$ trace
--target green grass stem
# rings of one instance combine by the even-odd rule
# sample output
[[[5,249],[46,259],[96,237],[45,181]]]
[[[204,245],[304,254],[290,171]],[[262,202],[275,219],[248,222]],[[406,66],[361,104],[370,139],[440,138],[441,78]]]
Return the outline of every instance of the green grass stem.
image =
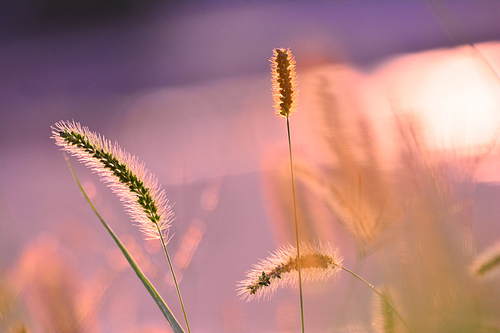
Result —
[[[143,284],[146,288],[169,323],[175,333],[184,333],[184,331],[173,314],[172,313],[167,305],[147,277],[146,277],[129,252],[108,224],[104,220],[98,212],[83,188],[78,178],[67,157],[65,155],[66,162],[82,193],[94,212],[113,239]]]
[[[161,242],[171,271],[174,282],[178,296],[183,313],[187,329],[189,333],[191,332],[186,313],[182,299],[182,298],[174,270],[173,266],[171,262],[170,257],[167,250],[163,235],[160,228],[158,228],[158,231]]]

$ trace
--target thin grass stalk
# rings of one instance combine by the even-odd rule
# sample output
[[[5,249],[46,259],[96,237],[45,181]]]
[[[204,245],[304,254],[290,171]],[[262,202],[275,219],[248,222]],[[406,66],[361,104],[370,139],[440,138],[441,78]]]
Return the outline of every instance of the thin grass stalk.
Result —
[[[295,188],[293,166],[291,139],[289,118],[290,114],[294,112],[297,103],[296,99],[297,95],[296,84],[295,61],[290,49],[283,49],[277,48],[273,50],[273,56],[270,61],[271,62],[272,86],[275,114],[280,117],[285,117],[287,122],[287,129],[291,175],[292,190],[294,214],[294,219],[296,242],[299,287],[302,333],[305,333],[303,301],[300,248],[297,215]]]
[[[144,168],[144,164],[140,164],[137,159],[120,148],[117,143],[113,145],[106,139],[75,122],[63,122],[56,123],[53,129],[53,137],[58,145],[64,150],[76,157],[93,171],[97,173],[103,182],[107,184],[125,205],[126,211],[138,225],[148,239],[160,239],[164,248],[176,288],[188,331],[190,333],[189,325],[175,274],[166,248],[164,232],[168,232],[172,219],[173,214],[163,191],[160,187],[155,177]]]
[[[292,148],[291,142],[290,127],[289,117],[287,114],[286,118],[287,124],[287,130],[289,150],[289,155],[291,174],[292,193],[293,201],[294,217],[295,233],[297,252],[297,266],[298,270],[299,290],[300,301],[301,317],[301,322],[302,332],[305,332],[304,316],[303,303],[302,280],[301,271],[300,248],[299,239],[298,222],[297,215],[296,200],[295,187],[293,167]]]
[[[351,302],[353,298],[356,287],[357,279],[351,279],[348,284],[345,292],[341,299],[340,303],[341,305],[336,317],[337,319],[335,320],[336,324],[336,328],[338,329],[344,325]],[[364,263],[364,257],[356,256],[353,270],[357,272],[361,271],[362,267]]]
[[[379,296],[382,300],[394,313],[403,324],[410,333],[412,333],[412,332],[407,324],[402,317],[390,303],[382,294],[375,289],[372,285],[355,273],[348,269],[342,266],[339,266],[339,267],[350,274],[363,283],[367,286]]]
[[[171,271],[174,282],[178,296],[182,310],[188,332],[190,333],[190,327],[188,321],[187,316],[182,299],[181,293],[178,284],[174,270],[171,260],[166,247],[166,242],[165,244],[164,238],[160,229],[158,227],[158,234],[159,232],[161,242]]]
[[[184,333],[184,331],[173,314],[172,313],[167,305],[154,287],[144,274],[133,258],[132,256],[111,228],[104,220],[98,212],[83,188],[75,172],[70,163],[68,158],[64,156],[67,164],[73,176],[85,198],[98,218],[111,236],[141,281],[150,294],[169,323],[175,333]]]

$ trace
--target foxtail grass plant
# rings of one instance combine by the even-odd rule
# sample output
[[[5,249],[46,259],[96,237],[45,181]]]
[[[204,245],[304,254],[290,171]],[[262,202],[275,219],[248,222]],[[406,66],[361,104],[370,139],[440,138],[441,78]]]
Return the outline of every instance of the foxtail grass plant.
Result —
[[[388,299],[362,278],[342,265],[342,260],[337,251],[330,246],[319,243],[300,243],[297,219],[297,211],[290,127],[290,115],[295,110],[297,94],[296,85],[295,61],[289,49],[274,49],[273,56],[270,61],[272,69],[272,87],[275,112],[277,116],[286,118],[291,176],[296,247],[290,245],[280,248],[276,252],[266,259],[262,260],[249,271],[245,280],[240,281],[237,286],[237,292],[240,297],[248,301],[261,298],[268,299],[272,297],[278,289],[286,287],[299,287],[302,332],[305,332],[302,280],[309,281],[326,280],[335,276],[342,270],[347,272],[370,288],[378,295],[389,310],[403,323],[407,330],[411,332],[407,324],[390,303]]]
[[[377,291],[374,286],[352,271],[342,265],[342,259],[337,250],[332,248],[330,244],[314,243],[301,243],[302,252],[299,259],[296,249],[290,245],[280,248],[268,258],[262,260],[249,271],[247,273],[246,279],[237,283],[237,292],[240,297],[248,301],[262,299],[270,299],[276,292],[279,289],[287,287],[296,287],[299,282],[299,270],[298,263],[302,261],[302,276],[305,282],[324,281],[337,276],[342,269],[360,281],[372,290],[378,296],[390,315],[394,314],[406,328],[408,332],[412,332],[402,317],[393,306],[386,295],[382,292]]]
[[[173,217],[173,213],[164,192],[160,187],[155,177],[145,168],[143,163],[139,163],[137,158],[124,151],[117,143],[113,144],[100,135],[90,131],[87,127],[83,127],[77,122],[62,121],[55,124],[52,128],[52,133],[57,145],[64,151],[77,158],[94,172],[98,174],[99,178],[117,195],[124,205],[126,211],[131,217],[135,224],[139,226],[146,239],[159,239],[161,243],[171,271],[188,332],[190,332],[188,321],[182,298],[170,257],[168,253],[165,240]],[[183,332],[168,308],[154,288],[141,271],[126,249],[96,210],[81,186],[72,168],[70,168],[81,190],[94,211],[121,250],[136,273],[148,290],[166,317],[175,332]]]
[[[305,332],[302,282],[301,267],[301,261],[299,235],[297,216],[297,210],[295,189],[293,163],[291,138],[290,129],[290,123],[289,116],[295,111],[297,100],[297,91],[296,87],[297,83],[295,68],[295,60],[290,49],[277,48],[273,50],[273,56],[270,61],[272,70],[272,88],[275,112],[277,116],[286,118],[287,131],[291,177],[294,217],[295,234],[296,242],[296,261],[298,277],[301,317],[301,324],[302,332]]]
[[[66,155],[65,157],[67,164],[80,190],[96,215],[113,239],[129,263],[132,268],[160,309],[175,333],[184,333],[184,331],[167,305],[149,280],[144,274],[130,253],[111,228],[105,221],[94,206],[80,182]]]

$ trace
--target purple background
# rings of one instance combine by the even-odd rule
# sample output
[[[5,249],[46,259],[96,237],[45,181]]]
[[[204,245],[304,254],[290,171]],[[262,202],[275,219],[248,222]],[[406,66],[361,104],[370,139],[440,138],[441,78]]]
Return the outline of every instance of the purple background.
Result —
[[[237,300],[233,287],[251,265],[280,245],[263,194],[260,157],[266,144],[285,143],[283,122],[266,114],[272,114],[268,63],[273,47],[290,47],[298,60],[298,71],[331,62],[346,62],[367,72],[383,60],[396,54],[500,39],[500,1],[307,1],[279,2],[275,1],[153,2],[114,1],[106,2],[68,1],[13,2],[0,3],[0,270],[10,277],[20,270],[24,251],[39,244],[53,244],[75,272],[75,294],[84,289],[85,281],[91,281],[97,268],[107,267],[105,254],[115,247],[83,199],[50,135],[50,128],[56,121],[73,119],[113,140],[142,159],[165,187],[177,217],[172,228],[170,246],[175,254],[191,220],[203,220],[206,229],[191,262],[184,272],[181,285],[193,332],[265,332],[288,331],[275,323],[278,305],[283,309],[297,298],[295,291],[285,291],[271,301],[247,303]],[[118,273],[95,313],[97,329],[104,332],[130,332],[151,327],[168,328],[160,313],[130,270]],[[84,168],[71,159],[82,181],[93,184],[98,190],[102,212],[119,234],[130,234],[142,245],[141,236],[122,211],[120,203]],[[315,304],[306,310],[307,325],[320,331],[328,311],[314,311],[332,306],[334,313],[346,282],[344,278],[322,297],[306,294],[306,303]],[[178,317],[182,319],[173,289],[158,275],[153,281]],[[204,192],[215,187],[218,200],[215,209],[208,211],[199,205]],[[489,201],[481,203],[481,215],[498,216],[498,210]],[[114,313],[112,308],[129,302],[129,319]],[[165,259],[157,253],[152,260],[167,275]],[[494,186],[480,185],[478,197],[482,192],[498,194]],[[353,251],[351,243],[346,251],[346,264],[352,265]],[[166,107],[161,113],[153,107],[155,102]],[[190,100],[189,109],[175,104]],[[246,114],[248,109],[260,109],[257,115]],[[154,140],[161,131],[167,141]],[[143,98],[152,103],[141,109]],[[367,304],[355,311],[370,311]],[[371,273],[373,284],[381,277]],[[363,270],[370,273],[369,263]]]

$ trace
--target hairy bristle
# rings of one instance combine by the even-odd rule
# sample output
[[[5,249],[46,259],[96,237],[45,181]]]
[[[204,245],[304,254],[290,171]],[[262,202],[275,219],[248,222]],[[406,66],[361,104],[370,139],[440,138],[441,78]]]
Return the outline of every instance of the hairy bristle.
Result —
[[[272,87],[275,111],[278,116],[288,117],[295,110],[297,95],[296,84],[295,61],[290,49],[284,49],[278,48],[273,50],[273,56],[270,61],[272,70]]]
[[[248,272],[245,280],[238,282],[237,291],[238,295],[243,299],[249,300],[264,298],[269,300],[279,288],[292,287],[296,287],[298,284],[297,252],[295,247],[289,245],[279,249],[273,254],[258,264],[253,266],[253,269]],[[318,243],[300,243],[301,254],[300,257],[302,281],[312,281],[325,280],[338,274],[341,268],[342,263],[342,259],[338,254],[331,246]]]
[[[52,137],[63,150],[71,155],[76,157],[99,176],[101,180],[115,193],[124,204],[126,211],[137,224],[147,239],[159,239],[170,226],[173,215],[164,192],[160,187],[155,177],[145,169],[144,164],[138,162],[137,158],[124,151],[117,143],[111,144],[108,140],[76,122],[62,121],[55,124],[52,128]]]

